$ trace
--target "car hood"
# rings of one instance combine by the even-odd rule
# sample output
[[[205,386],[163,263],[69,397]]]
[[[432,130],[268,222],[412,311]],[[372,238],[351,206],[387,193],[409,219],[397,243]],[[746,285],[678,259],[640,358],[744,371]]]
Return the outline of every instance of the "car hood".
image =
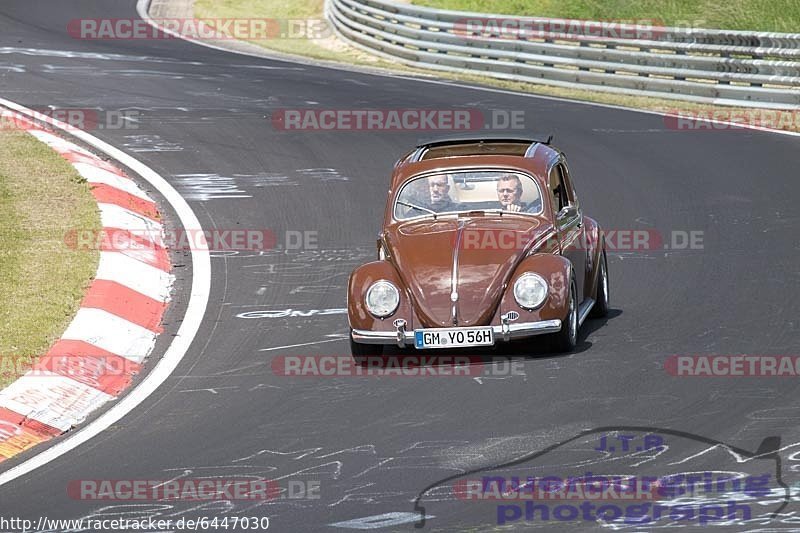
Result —
[[[517,264],[532,248],[531,241],[542,241],[552,228],[543,218],[507,216],[436,219],[426,219],[404,223],[386,230],[385,240],[389,254],[409,293],[422,327],[438,327],[488,325],[494,315],[508,280]],[[455,298],[456,320],[452,318]],[[454,263],[456,275],[455,288],[453,281]]]

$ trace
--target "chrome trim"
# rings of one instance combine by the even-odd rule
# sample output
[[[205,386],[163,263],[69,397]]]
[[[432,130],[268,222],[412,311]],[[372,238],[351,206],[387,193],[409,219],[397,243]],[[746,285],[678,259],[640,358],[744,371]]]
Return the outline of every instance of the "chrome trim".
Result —
[[[534,272],[525,272],[517,278],[512,286],[512,290],[511,292],[514,299],[519,307],[526,310],[531,311],[541,308],[546,301],[550,293],[550,286],[546,279],[538,273]],[[540,304],[535,307],[528,307],[524,306],[517,300],[516,293],[515,289],[517,284],[520,280],[527,276],[534,276],[539,278],[544,284],[546,288],[546,293],[545,297]]]
[[[400,290],[395,283],[390,280],[382,278],[373,282],[368,288],[366,292],[363,296],[364,304],[365,309],[374,317],[383,320],[392,316],[396,312],[400,305],[401,301],[401,296]],[[382,282],[387,283],[393,287],[397,291],[398,295],[398,303],[391,312],[386,315],[382,316],[376,314],[372,312],[366,302],[369,291],[377,284]]]
[[[364,344],[398,344],[398,331],[381,331],[361,330],[353,329],[351,332],[351,337],[353,341]],[[413,346],[415,337],[413,331],[402,331],[404,345],[409,343]]]
[[[555,153],[551,156],[546,165],[546,169],[548,176],[549,181],[549,175],[553,168],[558,164],[562,163],[562,162],[566,164],[566,159],[561,151],[555,150]]]
[[[537,150],[541,143],[537,141],[535,141],[529,147],[526,151],[524,155],[525,158],[534,158]]]
[[[454,245],[451,278],[451,294],[450,298],[452,303],[451,312],[451,317],[454,326],[458,326],[458,266],[459,252],[461,247],[461,243],[466,225],[465,221],[459,221]]]
[[[495,337],[495,341],[501,340],[507,342],[508,340],[558,332],[562,326],[562,320],[556,319],[544,321],[497,325],[491,326]],[[397,331],[375,331],[352,329],[351,334],[353,341],[364,344],[399,344],[400,332],[399,327]],[[402,329],[402,344],[415,346],[415,332]],[[451,328],[428,328],[433,330],[438,329],[453,329]]]
[[[535,238],[529,245],[529,249],[538,249],[547,244],[548,241],[552,239],[557,245],[554,253],[560,253],[560,249],[558,239],[558,234],[555,228],[553,228]],[[526,251],[526,255],[529,253]]]
[[[458,326],[458,299],[459,297],[457,292],[453,291],[450,297],[452,303],[451,308],[451,316],[454,326]]]
[[[419,162],[423,156],[428,150],[428,146],[420,146],[413,152],[409,162]]]
[[[580,327],[588,316],[589,313],[595,304],[595,300],[591,298],[587,298],[579,307],[578,312],[578,326]]]
[[[578,209],[573,218],[569,219],[565,222],[559,223],[557,219],[557,224],[562,224],[559,229],[562,231],[566,231],[571,230],[573,226],[580,227],[582,223],[582,213]]]
[[[504,341],[508,342],[510,338],[510,322],[519,319],[519,313],[515,311],[511,311],[501,316],[501,325],[502,337]]]
[[[403,348],[405,347],[405,329],[407,322],[403,319],[397,319],[392,323],[396,328],[396,342],[398,347]]]
[[[557,332],[561,330],[562,322],[560,319],[554,319],[545,321],[520,323],[518,324],[508,324],[510,339],[521,338],[531,336]],[[497,326],[493,326],[493,330],[499,327]]]

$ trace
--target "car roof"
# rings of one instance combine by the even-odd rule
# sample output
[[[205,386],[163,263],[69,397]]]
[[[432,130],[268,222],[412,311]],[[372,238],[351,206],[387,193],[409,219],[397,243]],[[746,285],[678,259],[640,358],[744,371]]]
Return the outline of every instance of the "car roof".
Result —
[[[439,171],[454,171],[458,169],[493,168],[506,168],[519,170],[533,175],[546,187],[546,183],[548,166],[553,159],[559,156],[561,152],[549,145],[552,135],[541,141],[530,137],[471,135],[436,139],[422,143],[405,155],[396,163],[390,189],[395,191],[407,181],[419,175]]]
[[[537,143],[549,145],[553,138],[553,134],[541,135],[520,135],[498,134],[488,134],[480,132],[474,133],[463,133],[456,135],[443,137],[439,137],[420,142],[416,148],[428,147],[451,144],[472,143],[478,142],[483,143],[502,142]]]

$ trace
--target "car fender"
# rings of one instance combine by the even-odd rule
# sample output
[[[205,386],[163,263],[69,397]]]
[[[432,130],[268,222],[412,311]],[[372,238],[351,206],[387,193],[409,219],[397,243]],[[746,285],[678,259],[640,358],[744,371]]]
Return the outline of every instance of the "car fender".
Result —
[[[569,284],[573,275],[571,262],[563,256],[552,254],[533,254],[523,259],[518,265],[514,273],[510,278],[506,287],[495,318],[499,325],[501,316],[510,311],[517,311],[520,315],[517,322],[533,322],[542,320],[565,319],[568,311]],[[548,294],[543,304],[538,309],[528,310],[520,307],[513,295],[514,282],[527,271],[538,274],[544,278],[548,285]]]
[[[351,273],[348,284],[347,300],[348,318],[351,329],[359,329],[377,331],[393,331],[397,329],[393,324],[396,319],[401,318],[406,320],[408,330],[413,328],[413,314],[411,302],[408,293],[395,268],[389,261],[379,260],[359,266]],[[374,316],[367,310],[364,300],[368,288],[378,280],[387,280],[394,284],[400,292],[400,302],[397,310],[390,316],[382,319]]]
[[[597,293],[599,268],[603,250],[605,245],[602,230],[599,225],[594,219],[584,216],[583,219],[585,234],[585,239],[587,250],[587,270],[584,282],[584,295],[590,296],[596,300]]]

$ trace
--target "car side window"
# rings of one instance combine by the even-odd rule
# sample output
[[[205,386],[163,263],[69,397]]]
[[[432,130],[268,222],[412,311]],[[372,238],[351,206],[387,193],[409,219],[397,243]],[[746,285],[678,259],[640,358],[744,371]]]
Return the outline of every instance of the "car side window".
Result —
[[[568,199],[569,205],[578,205],[576,194],[572,182],[570,172],[565,163],[558,164],[559,165]]]
[[[566,186],[561,165],[555,165],[551,171],[550,182],[552,203],[554,214],[558,214],[562,209],[570,204],[569,197]]]

